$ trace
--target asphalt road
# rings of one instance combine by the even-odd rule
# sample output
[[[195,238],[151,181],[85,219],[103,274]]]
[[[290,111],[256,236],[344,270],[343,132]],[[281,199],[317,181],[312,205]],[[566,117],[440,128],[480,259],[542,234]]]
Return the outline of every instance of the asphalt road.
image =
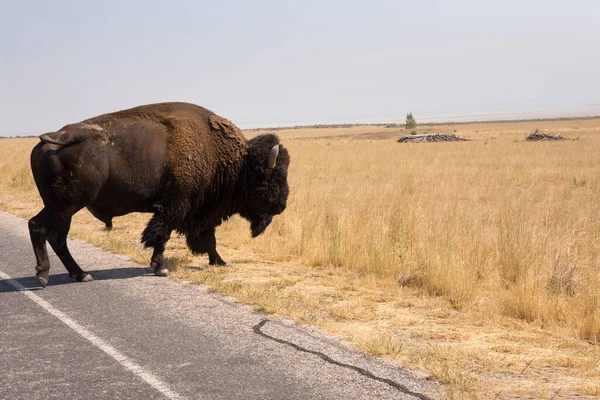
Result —
[[[0,211],[0,399],[319,399],[416,399],[437,398],[438,385],[418,374],[401,369],[389,362],[361,356],[339,341],[325,336],[316,329],[300,326],[288,320],[273,319],[229,298],[207,293],[204,287],[169,278],[159,278],[148,274],[144,267],[124,257],[101,250],[81,241],[69,240],[71,252],[84,269],[91,272],[95,280],[89,283],[72,283],[58,258],[51,254],[52,268],[48,287],[41,291],[34,277],[35,262],[25,221]]]

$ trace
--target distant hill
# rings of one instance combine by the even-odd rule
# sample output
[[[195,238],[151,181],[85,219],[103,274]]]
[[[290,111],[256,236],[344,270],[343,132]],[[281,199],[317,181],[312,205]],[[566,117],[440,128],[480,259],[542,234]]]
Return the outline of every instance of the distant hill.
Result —
[[[0,139],[17,138],[34,138],[40,136],[37,134],[21,133],[18,133],[14,134],[0,134]]]
[[[600,115],[595,116],[577,117],[536,118],[510,119],[488,120],[476,120],[476,119],[465,121],[428,122],[418,123],[419,126],[462,125],[478,123],[479,124],[486,123],[484,124],[515,122],[530,122],[553,121],[585,120],[594,119],[600,119]],[[389,128],[403,128],[405,123],[350,123],[348,124],[322,124],[306,125],[282,126],[255,128],[243,129],[245,131],[276,131],[283,130],[306,129],[318,129],[341,128],[348,128],[364,126],[373,126]]]

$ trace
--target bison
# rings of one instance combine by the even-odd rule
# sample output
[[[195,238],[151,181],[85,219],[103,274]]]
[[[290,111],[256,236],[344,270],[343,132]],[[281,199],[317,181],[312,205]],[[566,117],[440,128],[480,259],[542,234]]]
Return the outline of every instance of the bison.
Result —
[[[43,134],[31,154],[31,166],[35,182],[44,204],[43,209],[29,221],[29,229],[36,260],[36,276],[42,287],[47,285],[50,265],[46,247],[47,240],[74,280],[82,282],[94,280],[90,274],[82,270],[70,254],[66,241],[73,215],[85,207],[108,227],[112,227],[112,218],[134,212],[154,213],[141,236],[142,244],[153,249],[150,265],[157,276],[168,276],[163,254],[173,229],[185,236],[188,247],[195,254],[208,254],[209,265],[226,265],[216,250],[215,228],[236,213],[249,221],[252,237],[260,235],[276,216],[285,210],[289,190],[287,176],[290,157],[276,135],[266,134],[247,140],[236,126],[229,121],[200,106],[186,103],[161,103],[142,106],[100,116],[66,126],[56,132]]]

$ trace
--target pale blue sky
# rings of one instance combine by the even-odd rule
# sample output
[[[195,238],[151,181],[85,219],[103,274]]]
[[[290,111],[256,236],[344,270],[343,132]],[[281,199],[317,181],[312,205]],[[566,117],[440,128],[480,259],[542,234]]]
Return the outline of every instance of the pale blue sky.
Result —
[[[52,1],[0,0],[0,134],[41,133],[99,114],[148,103],[167,101],[187,101],[202,105],[244,127],[336,122],[403,120],[408,111],[417,118],[521,111],[576,109],[600,104],[600,0],[454,1],[347,1],[150,1]]]

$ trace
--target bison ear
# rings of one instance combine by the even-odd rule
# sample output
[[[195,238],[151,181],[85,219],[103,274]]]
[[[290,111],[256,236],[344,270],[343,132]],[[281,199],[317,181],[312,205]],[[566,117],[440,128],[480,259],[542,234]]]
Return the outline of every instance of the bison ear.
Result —
[[[268,157],[267,164],[270,169],[276,168],[275,167],[276,163],[279,153],[279,146],[278,144],[273,146],[269,152]]]

